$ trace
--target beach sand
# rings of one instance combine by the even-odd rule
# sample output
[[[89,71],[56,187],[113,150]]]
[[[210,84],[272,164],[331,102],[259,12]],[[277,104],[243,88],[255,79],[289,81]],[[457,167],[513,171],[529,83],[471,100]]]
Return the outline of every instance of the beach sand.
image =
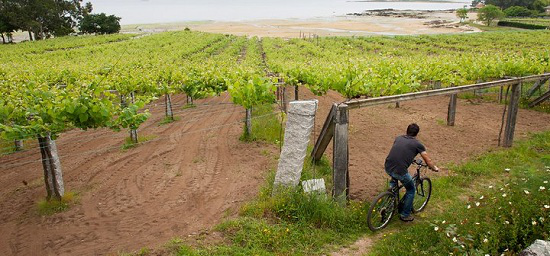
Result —
[[[157,32],[181,30],[187,27],[193,30],[216,33],[264,37],[280,37],[291,38],[303,36],[351,36],[380,35],[402,35],[479,32],[478,29],[467,26],[457,26],[459,20],[453,12],[444,11],[422,13],[426,18],[395,17],[381,16],[340,16],[312,19],[257,20],[234,22],[218,22],[214,21],[173,23],[161,24],[131,25],[123,26],[123,32]],[[445,20],[446,25],[434,26],[425,23],[434,22]]]
[[[448,11],[422,11],[423,18],[385,16],[356,16],[350,15],[342,16],[324,17],[312,19],[255,20],[232,22],[210,21],[200,21],[173,23],[122,25],[121,33],[155,33],[182,30],[189,27],[191,30],[215,33],[232,34],[240,36],[277,37],[290,38],[324,36],[357,36],[380,35],[409,35],[428,34],[461,33],[481,32],[479,29],[465,25],[458,25],[459,20],[454,12]],[[28,32],[15,32],[14,37],[14,42],[20,42],[28,39]],[[476,14],[470,12],[469,20],[476,20]],[[434,24],[444,20],[443,24]],[[416,13],[420,11],[409,11]]]

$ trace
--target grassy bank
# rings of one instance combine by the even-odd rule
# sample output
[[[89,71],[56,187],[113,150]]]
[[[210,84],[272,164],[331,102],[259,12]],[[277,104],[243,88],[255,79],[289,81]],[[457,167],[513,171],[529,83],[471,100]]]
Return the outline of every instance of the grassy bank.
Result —
[[[449,255],[450,252],[461,255],[514,255],[529,245],[536,239],[549,239],[550,199],[549,186],[550,172],[550,131],[537,135],[509,150],[501,150],[487,154],[460,166],[453,168],[455,174],[434,180],[434,195],[430,210],[420,216],[414,225],[403,227],[392,235],[388,235],[374,245],[371,255],[402,255],[406,254],[423,255]]]

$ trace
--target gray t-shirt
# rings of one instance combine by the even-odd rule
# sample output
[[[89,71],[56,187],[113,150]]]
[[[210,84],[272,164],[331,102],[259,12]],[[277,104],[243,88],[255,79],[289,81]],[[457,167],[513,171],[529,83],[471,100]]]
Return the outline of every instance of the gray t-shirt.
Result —
[[[422,143],[421,143],[414,137],[406,135],[403,135],[396,138],[392,147],[385,161],[385,168],[388,173],[395,173],[399,175],[403,175],[407,173],[407,169],[412,163],[417,154],[427,151]]]

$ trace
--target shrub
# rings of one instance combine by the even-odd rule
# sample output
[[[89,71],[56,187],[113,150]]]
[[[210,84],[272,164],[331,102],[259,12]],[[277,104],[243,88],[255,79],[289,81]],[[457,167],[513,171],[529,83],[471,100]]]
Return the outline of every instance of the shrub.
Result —
[[[504,10],[505,15],[508,17],[530,17],[534,15],[535,13],[531,10],[527,9],[526,7],[518,6],[513,6]]]
[[[527,29],[545,29],[549,28],[547,26],[532,24],[518,22],[510,21],[500,21],[496,24],[499,26],[503,26],[520,28]]]
[[[117,33],[121,30],[120,21],[121,18],[116,16],[112,15],[107,16],[104,12],[100,14],[93,14],[85,15],[82,20],[80,24],[80,31],[83,33],[109,34]]]

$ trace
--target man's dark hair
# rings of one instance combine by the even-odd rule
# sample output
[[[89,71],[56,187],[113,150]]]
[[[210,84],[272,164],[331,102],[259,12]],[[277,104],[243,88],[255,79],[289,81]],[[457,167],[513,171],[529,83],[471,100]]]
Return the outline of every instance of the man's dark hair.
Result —
[[[413,136],[413,137],[417,136],[418,133],[420,129],[418,125],[415,123],[410,124],[407,128],[407,135],[409,136]]]

